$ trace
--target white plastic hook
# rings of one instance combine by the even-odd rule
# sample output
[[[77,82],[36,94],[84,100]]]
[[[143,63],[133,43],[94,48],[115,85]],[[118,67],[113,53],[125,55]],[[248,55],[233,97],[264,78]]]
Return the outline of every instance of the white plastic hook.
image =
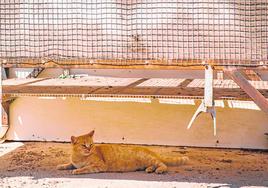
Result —
[[[216,133],[216,112],[214,104],[213,91],[213,70],[211,66],[210,65],[206,65],[205,70],[205,82],[204,95],[204,99],[194,114],[190,122],[187,127],[187,129],[190,129],[194,121],[202,112],[209,113],[210,113],[211,116],[213,121],[213,131],[215,137]]]

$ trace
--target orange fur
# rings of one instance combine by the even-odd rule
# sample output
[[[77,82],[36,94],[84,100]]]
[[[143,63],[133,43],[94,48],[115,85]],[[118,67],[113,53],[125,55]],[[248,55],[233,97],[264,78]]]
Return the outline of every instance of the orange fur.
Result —
[[[60,170],[73,169],[72,174],[84,174],[88,173],[111,172],[127,172],[131,171],[144,170],[149,173],[153,172],[158,173],[163,173],[167,172],[167,165],[173,166],[176,165],[185,164],[189,160],[188,157],[161,157],[155,153],[143,147],[133,146],[124,146],[103,144],[101,145],[94,145],[93,140],[94,130],[89,133],[78,137],[71,136],[72,148],[72,152],[71,159],[70,163],[61,165],[56,168]]]

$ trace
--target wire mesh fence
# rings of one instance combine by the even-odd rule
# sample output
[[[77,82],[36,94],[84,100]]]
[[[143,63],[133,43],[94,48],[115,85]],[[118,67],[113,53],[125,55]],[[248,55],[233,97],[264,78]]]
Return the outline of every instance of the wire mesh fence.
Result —
[[[32,59],[48,59],[56,61],[67,60],[77,60],[85,64],[95,60],[103,60],[108,63],[124,64],[146,63],[147,60],[156,60],[168,65],[174,63],[178,64],[187,62],[193,64],[208,60],[214,60],[217,64],[252,65],[261,63],[268,64],[268,0],[262,0],[132,0],[93,0],[89,1],[81,0],[0,0],[0,58],[13,63],[18,63]]]

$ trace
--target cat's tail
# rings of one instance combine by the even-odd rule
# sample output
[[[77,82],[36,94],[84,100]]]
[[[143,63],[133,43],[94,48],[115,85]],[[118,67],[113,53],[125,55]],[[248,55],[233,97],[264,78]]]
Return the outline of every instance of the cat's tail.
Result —
[[[163,162],[168,166],[177,166],[187,164],[189,160],[189,158],[185,156],[181,157],[175,157],[161,156],[161,158],[162,162]]]

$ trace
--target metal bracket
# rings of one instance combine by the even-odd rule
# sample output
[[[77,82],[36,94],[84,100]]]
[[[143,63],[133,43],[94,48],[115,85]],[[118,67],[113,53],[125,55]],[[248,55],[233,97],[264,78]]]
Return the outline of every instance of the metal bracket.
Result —
[[[70,74],[70,69],[63,69],[63,74],[62,74],[58,77],[63,79],[68,78],[72,78],[75,76]]]
[[[66,77],[70,76],[70,69],[63,69],[63,76],[67,76]]]
[[[213,121],[213,123],[214,137],[216,134],[216,112],[214,104],[213,91],[213,70],[211,66],[212,65],[206,65],[205,68],[205,82],[204,95],[204,99],[194,114],[190,122],[187,127],[187,129],[190,129],[195,119],[203,112],[208,113],[210,114]]]

